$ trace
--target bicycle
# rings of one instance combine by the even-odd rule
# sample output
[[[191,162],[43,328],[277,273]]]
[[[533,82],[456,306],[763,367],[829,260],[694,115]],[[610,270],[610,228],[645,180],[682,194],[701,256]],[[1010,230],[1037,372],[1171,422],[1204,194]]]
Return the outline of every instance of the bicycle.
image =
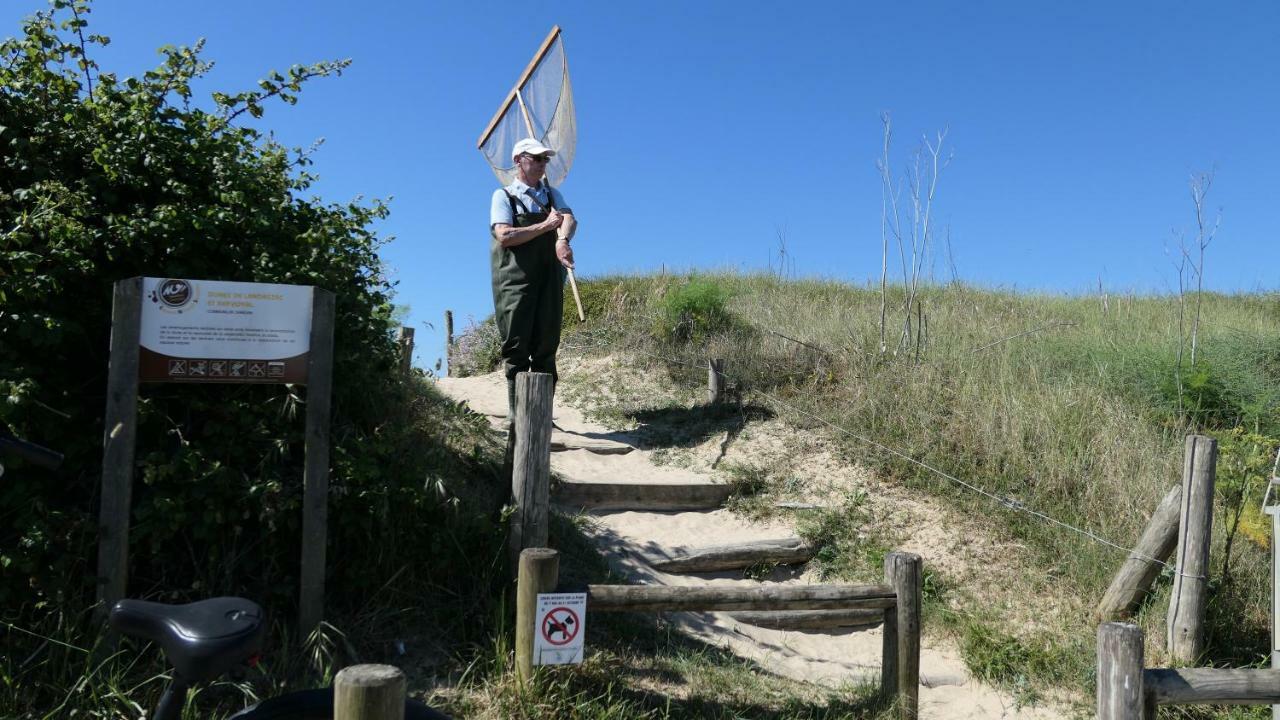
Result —
[[[168,604],[132,599],[121,600],[111,608],[108,624],[121,634],[151,641],[159,646],[172,670],[170,680],[150,720],[179,720],[189,688],[254,664],[265,635],[265,617],[262,608],[251,600],[234,597],[220,597],[184,604]],[[333,687],[295,692],[265,700],[235,713],[227,720],[331,720],[333,712]],[[63,454],[18,438],[0,425],[0,456],[13,455],[35,465],[55,470],[62,464]],[[406,699],[404,720],[450,720],[447,716],[416,700]],[[0,478],[5,473],[4,465],[0,463]]]
[[[14,455],[34,465],[55,471],[61,464],[63,460],[63,455],[52,450],[30,442],[19,439],[7,430],[0,428],[0,455],[7,454]],[[0,463],[0,478],[4,475],[5,469],[4,465]]]
[[[179,720],[188,689],[244,667],[254,664],[265,634],[264,612],[255,602],[238,597],[219,597],[186,604],[167,604],[130,599],[119,601],[111,608],[109,625],[122,634],[152,641],[158,645],[172,668],[171,679],[150,720]],[[331,720],[333,711],[333,691],[331,687],[294,692],[266,700],[233,714],[228,720]],[[447,716],[416,700],[406,699],[404,720],[450,720]]]

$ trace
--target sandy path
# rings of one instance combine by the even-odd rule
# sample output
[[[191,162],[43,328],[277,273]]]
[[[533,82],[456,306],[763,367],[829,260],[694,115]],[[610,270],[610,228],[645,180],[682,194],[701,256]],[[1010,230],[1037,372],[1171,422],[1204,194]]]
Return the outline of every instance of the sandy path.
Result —
[[[743,579],[741,571],[673,575],[654,570],[649,563],[656,558],[670,557],[682,548],[794,536],[796,531],[781,519],[758,524],[726,510],[699,512],[654,512],[612,511],[591,513],[595,543],[613,567],[634,582],[673,585],[711,584],[716,585],[753,584],[761,581]],[[752,660],[768,670],[793,679],[830,684],[878,682],[882,650],[880,629],[823,633],[770,630],[736,622],[724,613],[672,613],[671,621],[693,636]],[[558,401],[553,412],[553,439],[552,470],[567,479],[583,482],[676,483],[717,482],[697,461],[680,468],[654,463],[654,451],[640,447],[636,433],[615,432],[586,420],[581,412]],[[1019,708],[1011,696],[971,678],[951,641],[932,637],[926,632],[922,650],[920,704],[922,718],[1063,718],[1076,716],[1070,710],[1045,704]],[[505,380],[497,373],[480,377],[439,379],[438,387],[449,396],[466,402],[472,410],[489,416],[495,427],[505,427],[506,403]],[[941,532],[936,529],[905,539],[898,547],[921,554],[925,563],[959,564],[957,557],[983,553],[983,543],[972,541],[970,533]],[[782,583],[814,583],[818,580],[801,569],[780,568],[763,581]],[[905,496],[885,502],[881,520],[889,521],[913,510]],[[768,454],[770,443],[786,442],[777,432],[756,432],[752,452]],[[818,452],[804,464],[832,470],[826,476],[839,485],[841,476],[830,457]],[[808,498],[821,503],[824,494],[819,489]]]

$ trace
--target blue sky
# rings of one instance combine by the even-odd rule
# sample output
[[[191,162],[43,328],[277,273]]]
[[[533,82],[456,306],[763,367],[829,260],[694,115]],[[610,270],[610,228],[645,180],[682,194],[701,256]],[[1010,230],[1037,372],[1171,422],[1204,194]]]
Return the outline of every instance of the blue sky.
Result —
[[[781,233],[796,273],[860,282],[879,277],[881,111],[893,113],[898,171],[922,135],[945,129],[953,159],[941,178],[935,209],[940,228],[948,228],[959,277],[977,285],[1082,293],[1102,282],[1110,290],[1167,291],[1177,285],[1169,254],[1174,230],[1194,230],[1187,181],[1192,172],[1217,169],[1208,204],[1223,220],[1205,263],[1205,286],[1221,291],[1275,290],[1280,283],[1280,147],[1274,138],[1280,123],[1280,3],[1013,2],[748,3],[264,2],[175,3],[99,0],[90,17],[92,30],[113,38],[96,56],[106,70],[137,73],[157,63],[156,46],[207,40],[205,56],[217,63],[204,90],[248,89],[269,70],[326,59],[353,58],[346,75],[307,86],[297,107],[270,106],[262,124],[286,144],[304,146],[324,137],[313,170],[322,176],[316,191],[327,199],[390,197],[392,214],[379,230],[396,238],[383,251],[419,334],[418,364],[430,367],[441,354],[440,315],[453,308],[459,327],[490,313],[487,211],[495,180],[474,144],[479,134],[553,23],[562,26],[578,112],[577,162],[562,189],[582,222],[575,246],[581,276],[671,268],[766,268],[776,257]],[[44,6],[33,0],[6,3],[4,36],[18,33],[20,17]],[[950,279],[950,270],[939,260],[938,279]]]

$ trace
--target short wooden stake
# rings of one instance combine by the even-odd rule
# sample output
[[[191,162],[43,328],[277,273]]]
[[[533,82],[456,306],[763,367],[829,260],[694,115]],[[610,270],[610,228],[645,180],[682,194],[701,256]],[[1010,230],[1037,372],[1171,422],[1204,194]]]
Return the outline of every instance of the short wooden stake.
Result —
[[[124,597],[127,584],[131,493],[135,448],[139,371],[142,277],[116,281],[114,288],[107,395],[103,441],[102,486],[100,504],[96,616],[103,621],[113,604]]]
[[[708,403],[713,404],[722,402],[725,388],[725,378],[723,373],[724,365],[724,359],[708,359]]]
[[[915,720],[918,716],[922,587],[922,561],[919,555],[903,552],[892,552],[886,555],[884,562],[885,583],[893,587],[896,595],[896,607],[886,610],[884,629],[884,667],[882,671],[882,684],[887,700],[896,702],[898,717],[904,720]]]
[[[402,326],[398,329],[396,339],[399,354],[400,366],[400,371],[402,375],[407,377],[410,373],[412,368],[412,359],[414,348],[415,328]]]
[[[338,673],[334,681],[334,699],[333,720],[404,720],[407,682],[404,673],[394,666],[375,664],[364,664],[346,667]]]
[[[550,484],[550,444],[554,383],[552,374],[525,372],[516,376],[516,414],[514,425],[515,434],[512,485],[515,511],[511,518],[510,548],[513,560],[527,547],[546,547],[548,539],[549,496]]]
[[[1188,435],[1185,443],[1183,487],[1174,581],[1168,617],[1168,644],[1172,665],[1183,665],[1197,662],[1204,650],[1203,624],[1207,599],[1207,585],[1217,453],[1217,442],[1212,438],[1201,435]]]
[[[1097,638],[1097,720],[1143,720],[1146,702],[1143,680],[1144,674],[1143,632],[1134,624],[1109,622],[1099,626]]]
[[[1112,621],[1126,618],[1135,609],[1160,572],[1161,565],[1171,554],[1177,541],[1182,494],[1182,487],[1179,483],[1170,489],[1153,514],[1137,545],[1119,569],[1097,608],[1095,615],[1100,621]]]
[[[453,316],[451,310],[444,310],[444,318],[446,335],[445,350],[446,376],[452,376],[452,350],[454,342],[453,335]]]
[[[515,651],[517,676],[520,682],[525,682],[533,675],[533,652],[538,593],[553,593],[558,582],[559,553],[555,550],[539,547],[524,549],[519,555],[516,606],[516,630]]]

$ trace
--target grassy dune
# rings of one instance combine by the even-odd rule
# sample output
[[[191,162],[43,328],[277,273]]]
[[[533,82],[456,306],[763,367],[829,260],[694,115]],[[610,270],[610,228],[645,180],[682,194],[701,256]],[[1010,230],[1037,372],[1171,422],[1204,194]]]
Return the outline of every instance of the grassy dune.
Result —
[[[1160,498],[1180,477],[1184,434],[1207,431],[1222,442],[1211,565],[1210,650],[1203,663],[1234,666],[1258,665],[1267,654],[1269,588],[1265,525],[1257,510],[1280,432],[1280,294],[1202,295],[1194,366],[1190,355],[1196,298],[1176,296],[1029,294],[953,285],[921,289],[907,329],[902,287],[888,289],[885,351],[881,351],[880,289],[821,281],[723,273],[692,276],[605,277],[581,284],[589,320],[579,325],[568,301],[566,352],[620,356],[668,375],[691,402],[706,381],[705,358],[726,358],[729,378],[743,399],[768,406],[795,424],[829,436],[850,462],[868,464],[885,477],[989,520],[1000,534],[1024,546],[1033,560],[1051,568],[1054,582],[1033,592],[1082,594],[1093,607],[1125,553],[1025,512],[1029,508],[1127,547],[1135,541]],[[1083,614],[1064,625],[1010,631],[996,618],[971,606],[968,612],[944,613],[976,673],[1000,682],[1090,688],[1094,621]],[[1169,572],[1140,612],[1153,665],[1161,662]],[[996,501],[935,472],[951,475],[1002,499]],[[981,589],[967,589],[970,605],[981,606]],[[1230,573],[1224,575],[1231,529]]]

